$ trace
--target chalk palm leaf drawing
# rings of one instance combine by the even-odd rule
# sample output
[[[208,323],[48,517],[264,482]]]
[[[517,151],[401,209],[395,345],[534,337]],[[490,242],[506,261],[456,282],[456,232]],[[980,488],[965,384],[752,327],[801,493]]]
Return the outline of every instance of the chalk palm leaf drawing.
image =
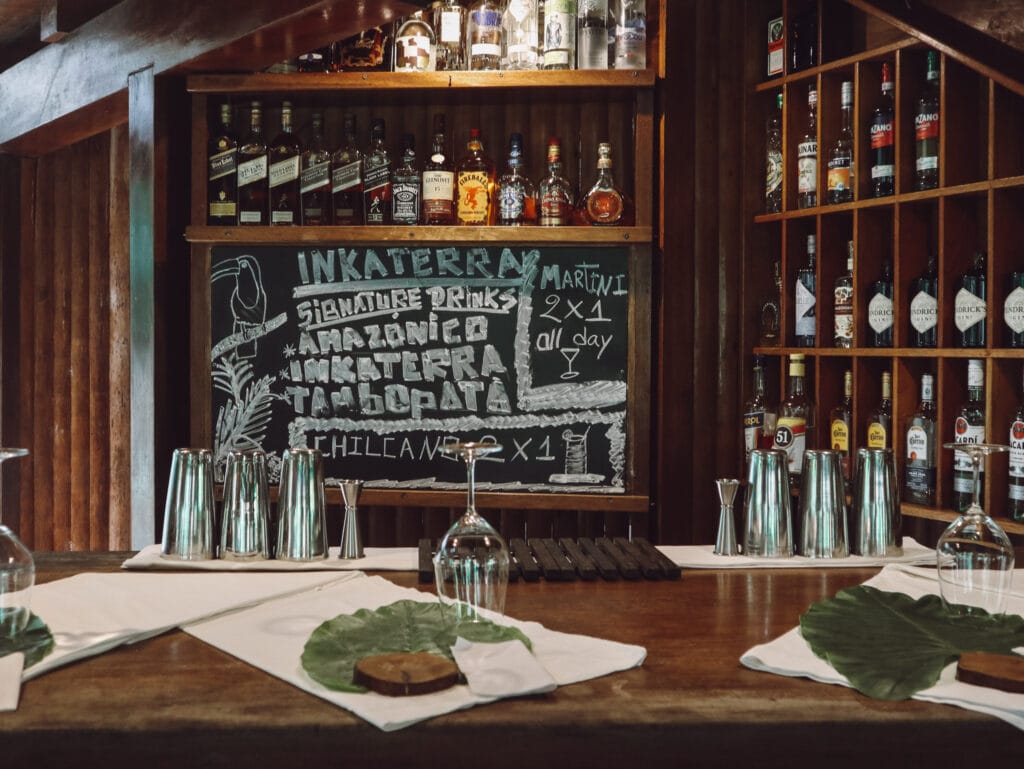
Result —
[[[272,416],[271,407],[275,396],[270,390],[275,378],[268,375],[254,381],[252,363],[247,360],[240,360],[233,356],[219,358],[213,366],[212,375],[214,387],[228,395],[228,401],[219,408],[216,422],[214,444],[215,462],[219,467],[231,450],[261,449]]]

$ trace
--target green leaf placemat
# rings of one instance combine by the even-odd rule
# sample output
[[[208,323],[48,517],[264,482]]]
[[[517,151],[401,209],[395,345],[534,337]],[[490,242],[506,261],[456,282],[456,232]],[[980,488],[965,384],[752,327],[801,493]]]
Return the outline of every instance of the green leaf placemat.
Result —
[[[903,700],[935,684],[944,668],[965,652],[984,652],[1012,654],[1012,648],[1024,646],[1024,618],[1014,615],[950,615],[943,607],[939,595],[928,595],[916,600],[904,594],[882,591],[872,587],[861,585],[840,591],[836,596],[813,605],[800,619],[800,632],[815,654],[826,661],[860,692],[879,700]]]
[[[439,603],[408,600],[401,600],[374,610],[362,609],[350,615],[341,615],[323,623],[313,631],[305,646],[302,656],[302,666],[310,677],[330,689],[346,692],[363,693],[366,689],[351,683],[356,662],[364,657],[397,652],[428,652],[452,659],[450,648],[459,636],[473,642],[497,642],[520,639],[530,649],[529,639],[520,630],[484,621],[473,623],[455,623],[447,619]]]
[[[24,667],[26,669],[40,661],[54,649],[54,639],[48,626],[36,615],[32,614],[25,630],[15,638],[0,637],[0,657],[16,652],[23,652],[25,656]]]

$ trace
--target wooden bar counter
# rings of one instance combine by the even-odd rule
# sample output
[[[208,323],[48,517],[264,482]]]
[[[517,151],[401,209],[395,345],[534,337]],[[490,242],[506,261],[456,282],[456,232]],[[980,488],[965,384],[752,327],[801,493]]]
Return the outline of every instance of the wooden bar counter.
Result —
[[[507,613],[560,631],[583,633],[647,647],[648,657],[641,668],[557,689],[549,695],[509,700],[443,716],[397,732],[383,733],[344,710],[301,691],[177,630],[60,669],[24,684],[18,711],[0,714],[0,752],[4,766],[203,767],[495,767],[591,766],[854,767],[936,767],[962,756],[974,766],[1019,765],[1024,755],[1024,733],[994,718],[952,707],[914,701],[881,703],[845,688],[747,670],[737,661],[745,650],[789,630],[810,603],[871,577],[873,569],[793,570],[685,571],[681,581],[518,583],[509,586]],[[128,553],[40,553],[36,555],[40,583],[86,570],[115,571]],[[397,584],[416,585],[414,573],[387,573]]]

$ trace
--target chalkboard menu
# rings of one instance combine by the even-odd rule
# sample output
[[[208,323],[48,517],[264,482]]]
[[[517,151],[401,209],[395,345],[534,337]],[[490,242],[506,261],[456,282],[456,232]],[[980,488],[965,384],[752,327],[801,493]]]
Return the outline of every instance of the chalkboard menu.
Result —
[[[465,467],[439,449],[452,440],[496,440],[505,450],[480,461],[477,476],[480,490],[574,493],[623,493],[626,441],[629,284],[628,249],[619,247],[460,246],[216,246],[211,253],[211,360],[214,451],[220,461],[233,449],[262,448],[270,454],[271,474],[276,479],[282,451],[292,445],[321,449],[327,477],[363,478],[369,488],[453,489],[465,486]]]

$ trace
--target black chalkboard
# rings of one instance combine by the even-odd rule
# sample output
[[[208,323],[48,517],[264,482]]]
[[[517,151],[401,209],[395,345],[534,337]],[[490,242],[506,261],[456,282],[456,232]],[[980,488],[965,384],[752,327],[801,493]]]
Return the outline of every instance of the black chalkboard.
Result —
[[[214,451],[219,461],[233,448],[262,448],[271,455],[271,474],[276,478],[281,452],[290,446],[318,447],[324,454],[327,477],[362,477],[368,487],[446,489],[465,486],[461,462],[439,452],[448,441],[496,439],[505,449],[478,464],[477,479],[480,490],[613,493],[624,491],[627,405],[628,315],[628,249],[619,247],[460,246],[296,246],[217,246],[211,253],[211,360]]]

